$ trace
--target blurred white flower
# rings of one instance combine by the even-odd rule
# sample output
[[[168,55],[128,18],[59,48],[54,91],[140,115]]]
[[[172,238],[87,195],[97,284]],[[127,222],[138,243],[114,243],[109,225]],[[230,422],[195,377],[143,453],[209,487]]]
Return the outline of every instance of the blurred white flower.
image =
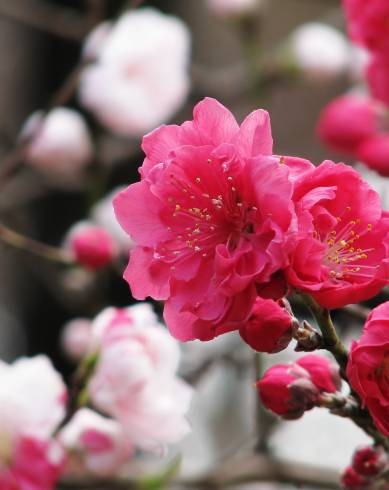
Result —
[[[81,360],[85,356],[88,351],[91,339],[91,321],[83,318],[75,318],[64,325],[62,330],[60,342],[63,350],[70,360],[77,362]]]
[[[208,6],[211,11],[216,15],[223,17],[240,16],[245,15],[251,13],[264,3],[264,0],[207,0]]]
[[[190,51],[190,34],[184,23],[176,17],[166,15],[152,8],[144,8],[123,14],[109,31],[106,23],[91,34],[84,49],[86,56],[97,56],[96,62],[85,68],[80,80],[79,95],[81,104],[92,112],[101,123],[114,132],[126,136],[140,136],[166,121],[179,109],[188,94],[189,84],[188,68]]]
[[[107,231],[115,241],[120,251],[124,254],[128,254],[133,245],[132,241],[128,235],[119,224],[116,218],[113,207],[112,202],[117,193],[124,189],[124,187],[118,187],[110,192],[110,193],[96,203],[90,211],[90,219],[99,226]]]
[[[346,37],[346,36],[329,25],[317,22],[311,22],[300,26],[292,32],[289,39],[288,52],[292,59],[291,60],[306,76],[318,79],[322,78],[326,79],[334,77],[345,71],[349,68],[349,61],[351,54],[351,46]]]
[[[100,53],[108,36],[112,29],[112,22],[106,21],[101,23],[91,31],[85,40],[82,51],[82,55],[85,60],[89,60],[91,61],[96,59]]]
[[[192,388],[176,376],[180,354],[178,343],[163,326],[158,323],[150,305],[144,303],[127,308],[107,308],[95,320],[93,324],[95,345],[99,347],[99,359],[95,373],[89,385],[89,392],[92,401],[98,409],[110,415],[120,422],[127,436],[136,446],[148,450],[156,450],[170,443],[178,442],[190,429],[184,415],[188,411],[192,393]]]
[[[38,111],[32,114],[26,121],[22,129],[21,138],[32,138],[25,151],[25,158],[27,162],[43,171],[50,173],[71,174],[83,167],[92,160],[93,148],[91,137],[87,126],[81,114],[74,110],[62,107],[51,110],[46,116],[42,111]]]
[[[20,488],[25,488],[29,486],[48,490],[54,487],[54,483],[58,476],[63,460],[63,453],[55,441],[51,438],[65,414],[66,388],[61,377],[54,369],[49,359],[42,355],[32,358],[22,358],[10,365],[0,361],[0,488]],[[7,487],[11,478],[12,485]]]
[[[67,425],[63,428],[59,434],[58,439],[69,455],[67,467],[67,472],[72,474],[89,473],[101,477],[115,476],[122,466],[131,459],[133,452],[133,447],[129,440],[124,434],[123,430],[119,423],[112,419],[106,418],[87,408],[83,408],[78,411]]]

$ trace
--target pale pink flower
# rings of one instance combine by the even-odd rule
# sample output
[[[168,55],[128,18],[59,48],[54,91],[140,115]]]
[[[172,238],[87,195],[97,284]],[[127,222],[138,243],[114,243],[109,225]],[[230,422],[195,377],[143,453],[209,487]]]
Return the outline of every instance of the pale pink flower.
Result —
[[[167,324],[172,334],[180,340],[200,339],[207,340],[227,331],[238,328],[249,316],[259,288],[270,284],[274,274],[287,265],[287,252],[293,245],[294,209],[291,199],[292,192],[291,171],[283,158],[272,156],[272,140],[268,113],[261,110],[253,112],[239,126],[231,113],[216,100],[207,98],[194,108],[194,121],[185,122],[182,126],[162,126],[143,138],[143,148],[147,156],[140,170],[143,179],[119,194],[113,202],[119,223],[138,245],[132,251],[125,277],[130,284],[134,298],[143,299],[147,296],[167,301],[164,313]],[[300,159],[293,159],[292,166]]]
[[[51,438],[65,414],[66,388],[60,376],[54,369],[49,360],[44,355],[29,359],[23,358],[10,365],[0,362],[0,482],[14,484],[10,488],[18,490],[36,489],[49,490],[53,488],[54,482],[58,476],[63,462],[63,455],[56,444]]]
[[[73,361],[80,361],[87,353],[90,345],[92,329],[90,320],[82,318],[75,318],[65,324],[62,331],[61,338],[61,346],[66,355]]]
[[[192,389],[176,376],[179,359],[179,348],[177,343],[169,334],[165,328],[157,323],[150,306],[144,304],[124,309],[108,308],[99,315],[94,322],[94,335],[95,349],[99,349],[99,360],[94,374],[89,385],[90,396],[96,407],[115,418],[122,424],[127,435],[136,445],[148,449],[175,442],[182,438],[190,430],[184,415],[188,410]]]
[[[90,269],[98,269],[106,266],[113,262],[117,254],[117,248],[115,242],[106,230],[87,221],[83,221],[74,224],[69,230],[65,238],[64,248],[68,250],[73,259],[80,264]]]
[[[21,138],[32,138],[25,151],[25,158],[28,163],[41,170],[52,173],[71,174],[79,170],[89,163],[92,158],[93,152],[92,140],[87,125],[81,114],[74,110],[62,107],[59,107],[52,110],[46,115],[39,111],[32,114],[25,123],[22,129]]]
[[[101,477],[115,476],[122,466],[131,459],[133,452],[133,447],[128,437],[125,436],[123,429],[117,421],[104,417],[86,407],[78,411],[67,425],[63,428],[59,434],[58,439],[69,455],[67,468],[67,472],[72,473],[81,473],[86,472]]]
[[[241,16],[251,14],[263,4],[265,0],[207,0],[208,6],[211,11],[215,14],[221,17]]]
[[[190,43],[190,36],[187,27],[177,18],[163,14],[153,8],[144,8],[123,14],[107,34],[107,27],[98,27],[99,31],[89,41],[86,51],[97,55],[97,61],[85,69],[80,80],[79,98],[82,105],[93,113],[101,123],[114,132],[126,136],[139,136],[166,121],[178,110],[185,100],[189,86],[188,67]]]

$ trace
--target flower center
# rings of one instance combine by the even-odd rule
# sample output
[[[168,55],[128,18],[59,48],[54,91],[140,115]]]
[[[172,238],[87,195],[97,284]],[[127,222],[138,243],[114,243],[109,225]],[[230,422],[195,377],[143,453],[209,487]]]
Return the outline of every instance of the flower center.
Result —
[[[215,246],[220,243],[225,243],[231,251],[236,248],[242,236],[248,239],[254,232],[255,222],[258,218],[258,208],[244,202],[237,187],[238,183],[230,173],[228,164],[208,158],[206,162],[208,172],[188,178],[180,178],[173,174],[169,175],[171,192],[167,198],[167,219],[170,225],[167,230],[172,233],[172,239],[164,244],[153,257],[170,261],[174,261],[190,254],[201,254],[201,258],[206,258],[214,254]]]
[[[359,232],[360,224],[360,219],[345,220],[343,217],[336,217],[338,224],[335,228],[328,232],[322,241],[328,246],[324,258],[324,263],[329,269],[330,277],[335,280],[342,279],[349,279],[353,276],[363,278],[374,276],[377,266],[371,266],[364,263],[369,256],[369,253],[374,251],[374,248],[362,248],[358,247],[358,242],[364,235],[372,230],[372,225],[368,224],[365,230]],[[346,211],[351,211],[351,208],[347,206]]]

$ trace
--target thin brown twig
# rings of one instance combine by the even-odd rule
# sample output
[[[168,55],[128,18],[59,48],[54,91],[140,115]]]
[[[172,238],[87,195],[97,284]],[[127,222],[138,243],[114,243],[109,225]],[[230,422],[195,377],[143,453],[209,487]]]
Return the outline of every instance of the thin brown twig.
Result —
[[[61,249],[44,244],[15,231],[0,223],[0,240],[13,247],[39,256],[51,261],[57,262],[65,265],[69,265],[73,264],[73,260]]]
[[[89,27],[87,18],[76,11],[69,8],[51,4],[47,1],[35,0],[0,0],[0,16],[6,17],[26,25],[60,37],[79,42],[83,39]]]

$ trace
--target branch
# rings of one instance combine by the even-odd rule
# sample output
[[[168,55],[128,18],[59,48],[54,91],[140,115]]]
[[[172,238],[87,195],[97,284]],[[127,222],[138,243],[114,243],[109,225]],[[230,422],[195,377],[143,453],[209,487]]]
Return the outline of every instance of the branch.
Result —
[[[87,18],[81,15],[74,10],[67,8],[53,5],[46,1],[36,0],[0,0],[0,16],[7,17],[18,22],[60,37],[80,42],[84,38],[90,26]]]

